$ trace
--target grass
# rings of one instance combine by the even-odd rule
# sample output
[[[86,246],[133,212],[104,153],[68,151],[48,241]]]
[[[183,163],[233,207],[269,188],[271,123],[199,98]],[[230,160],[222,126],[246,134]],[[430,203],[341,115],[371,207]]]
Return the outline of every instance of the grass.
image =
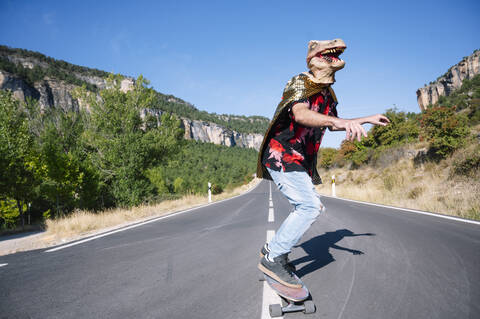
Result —
[[[357,200],[440,213],[469,219],[480,220],[480,171],[474,171],[467,175],[454,174],[455,163],[465,157],[465,153],[477,151],[473,146],[458,151],[451,157],[438,163],[432,162],[427,162],[420,165],[415,165],[412,159],[402,159],[384,168],[378,168],[367,166],[352,170],[345,168],[340,168],[321,171],[322,179],[327,182],[316,187],[321,194],[331,195],[331,175],[336,175],[336,194],[340,197]]]
[[[126,209],[117,208],[97,213],[86,211],[76,211],[65,217],[46,221],[46,230],[40,237],[36,237],[34,242],[23,240],[26,242],[19,245],[17,243],[13,249],[0,246],[0,255],[21,251],[48,247],[92,235],[99,232],[103,232],[122,227],[135,222],[139,222],[148,219],[161,216],[165,216],[175,212],[202,205],[208,204],[208,196],[187,195],[179,199],[164,201],[154,205],[147,205]],[[257,185],[261,180],[255,178],[249,183],[227,191],[217,195],[212,195],[212,202],[230,198],[243,193]]]

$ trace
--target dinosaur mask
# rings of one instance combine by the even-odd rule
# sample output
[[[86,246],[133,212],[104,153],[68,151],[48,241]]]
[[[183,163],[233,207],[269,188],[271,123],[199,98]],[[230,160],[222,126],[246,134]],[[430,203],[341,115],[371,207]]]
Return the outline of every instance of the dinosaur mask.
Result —
[[[310,71],[305,73],[312,81],[316,83],[331,84],[335,82],[335,72],[343,68],[346,63],[338,57],[346,48],[344,41],[340,39],[335,39],[333,40],[318,41],[314,40],[310,41],[308,45],[307,61],[307,65]]]

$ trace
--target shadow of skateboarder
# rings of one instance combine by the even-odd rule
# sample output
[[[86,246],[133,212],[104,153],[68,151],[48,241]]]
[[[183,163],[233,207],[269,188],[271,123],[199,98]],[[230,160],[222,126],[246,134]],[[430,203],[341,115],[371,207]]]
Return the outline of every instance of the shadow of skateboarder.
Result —
[[[372,233],[356,234],[347,229],[341,229],[333,232],[326,232],[325,234],[314,237],[307,241],[296,247],[302,247],[307,255],[291,262],[295,265],[307,262],[309,263],[296,271],[296,273],[300,278],[307,274],[315,271],[327,265],[335,260],[329,251],[330,248],[350,252],[355,255],[365,254],[361,251],[338,246],[336,243],[340,241],[345,237],[368,236],[376,236]]]

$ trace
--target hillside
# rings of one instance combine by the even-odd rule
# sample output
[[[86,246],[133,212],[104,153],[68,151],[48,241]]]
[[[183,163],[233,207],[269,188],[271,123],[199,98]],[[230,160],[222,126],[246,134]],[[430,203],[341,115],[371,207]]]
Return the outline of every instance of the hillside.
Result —
[[[143,77],[135,79],[75,65],[47,57],[39,53],[18,49],[12,49],[2,46],[0,50],[0,230],[16,228],[30,221],[39,224],[51,219],[65,218],[80,210],[95,213],[117,208],[126,208],[196,195],[201,197],[207,194],[207,182],[212,183],[212,193],[217,194],[252,181],[259,147],[263,135],[251,131],[261,131],[268,121],[264,118],[209,114],[176,97],[155,92]]]
[[[106,87],[107,72],[82,66],[74,65],[67,62],[48,57],[40,53],[22,49],[15,49],[0,45],[0,89],[11,89],[17,98],[24,100],[29,97],[38,100],[41,108],[60,108],[66,110],[75,110],[79,108],[78,101],[72,97],[72,92],[75,88],[83,85],[91,92],[97,93]],[[174,113],[182,119],[182,125],[186,129],[185,138],[229,146],[252,147],[257,150],[270,119],[259,116],[252,116],[248,117],[240,115],[217,114],[199,110],[193,105],[174,96],[156,92],[157,98],[157,106],[160,112]],[[133,85],[135,80],[131,77],[121,76],[122,88],[127,89]]]
[[[320,150],[319,171],[325,183],[318,188],[320,192],[327,195],[331,194],[331,176],[336,175],[336,193],[341,197],[402,207],[417,209],[480,220],[480,135],[480,74],[469,80],[464,80],[460,88],[452,92],[446,97],[440,97],[438,101],[421,113],[406,113],[393,109],[386,112],[392,124],[385,127],[373,127],[362,142],[344,142],[339,149],[324,148]]]

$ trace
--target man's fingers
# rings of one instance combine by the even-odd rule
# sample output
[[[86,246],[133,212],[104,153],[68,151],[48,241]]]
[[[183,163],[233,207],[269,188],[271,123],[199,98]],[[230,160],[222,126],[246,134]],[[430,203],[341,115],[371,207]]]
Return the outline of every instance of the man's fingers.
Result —
[[[351,140],[352,138],[352,128],[350,124],[351,123],[347,124],[346,129],[346,136],[347,140]]]
[[[363,137],[367,137],[367,135],[365,129],[364,130],[363,126],[359,125],[358,140],[359,142],[362,139],[362,134],[363,136]]]
[[[360,126],[361,128],[362,133],[364,137],[367,137],[367,134],[364,128],[362,127],[364,126]]]
[[[390,124],[390,120],[385,116],[381,114],[378,115],[378,121],[377,119],[378,125],[386,126],[389,122]]]
[[[355,140],[356,132],[354,127],[353,126],[351,130],[350,141],[354,141]]]
[[[390,123],[390,120],[385,116],[381,114],[377,114],[379,115],[374,116],[372,122],[371,120],[371,124],[385,126],[389,123]]]
[[[355,133],[354,140],[356,137],[357,141],[359,141],[361,140],[362,131],[363,127],[359,124],[357,123],[356,122],[354,127],[355,129]]]
[[[389,123],[386,122],[378,121],[372,124],[378,125],[385,126]]]
[[[346,139],[350,141],[361,141],[362,137],[366,137],[368,136],[365,130],[362,125],[356,122],[352,121],[345,125],[346,135]]]
[[[362,139],[362,135],[360,131],[360,129],[358,123],[355,127],[355,134],[357,137],[357,141],[361,142],[359,141]]]

